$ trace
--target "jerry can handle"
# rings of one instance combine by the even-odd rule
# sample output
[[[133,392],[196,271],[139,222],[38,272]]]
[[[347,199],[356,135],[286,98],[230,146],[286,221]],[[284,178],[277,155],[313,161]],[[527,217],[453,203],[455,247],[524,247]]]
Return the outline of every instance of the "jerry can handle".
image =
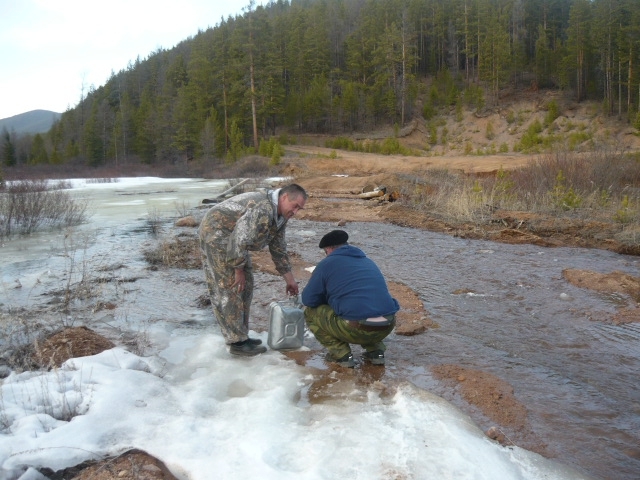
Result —
[[[301,294],[299,293],[296,295],[294,295],[290,297],[291,302],[292,302],[294,307],[298,308],[302,308],[303,306],[301,299]]]

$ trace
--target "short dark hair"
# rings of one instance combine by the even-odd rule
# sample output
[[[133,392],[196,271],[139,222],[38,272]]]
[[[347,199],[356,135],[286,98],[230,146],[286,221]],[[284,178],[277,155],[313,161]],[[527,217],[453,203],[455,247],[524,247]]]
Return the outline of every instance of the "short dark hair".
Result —
[[[286,193],[287,194],[292,197],[296,197],[301,196],[306,200],[308,199],[308,195],[304,188],[297,184],[293,183],[281,188],[278,195],[279,197]]]

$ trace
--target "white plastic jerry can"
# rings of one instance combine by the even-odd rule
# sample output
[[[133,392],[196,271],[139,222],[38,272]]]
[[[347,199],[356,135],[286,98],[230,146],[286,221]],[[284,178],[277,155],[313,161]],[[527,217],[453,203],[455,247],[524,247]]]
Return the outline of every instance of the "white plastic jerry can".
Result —
[[[293,301],[270,302],[269,311],[269,329],[267,342],[270,348],[275,350],[292,349],[299,349],[303,344],[305,323],[304,314],[300,302],[299,297],[294,297]]]

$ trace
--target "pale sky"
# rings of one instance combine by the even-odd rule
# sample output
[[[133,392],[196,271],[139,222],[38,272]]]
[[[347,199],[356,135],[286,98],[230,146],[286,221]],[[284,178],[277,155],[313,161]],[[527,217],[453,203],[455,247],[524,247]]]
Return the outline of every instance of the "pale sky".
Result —
[[[0,0],[0,119],[38,109],[49,110],[62,113],[78,104],[84,84],[85,95],[92,84],[97,88],[105,83],[113,72],[124,69],[139,56],[141,61],[158,48],[170,49],[181,41],[219,23],[221,19],[240,14],[249,4],[249,0],[112,0],[105,2],[78,0]],[[267,1],[256,0],[255,5],[267,5]]]

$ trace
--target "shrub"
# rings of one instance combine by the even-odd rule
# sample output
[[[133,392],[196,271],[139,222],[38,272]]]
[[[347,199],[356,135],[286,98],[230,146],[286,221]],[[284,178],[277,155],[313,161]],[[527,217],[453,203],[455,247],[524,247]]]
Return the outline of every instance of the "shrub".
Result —
[[[583,131],[576,132],[570,132],[567,143],[567,147],[570,151],[574,151],[578,145],[583,143],[593,137],[587,132]]]
[[[429,101],[428,105],[430,105],[433,107],[439,104],[440,102],[440,96],[437,85],[433,85],[430,87],[429,94]]]
[[[556,176],[556,183],[552,192],[552,197],[556,206],[566,210],[571,209],[579,208],[583,201],[582,197],[574,190],[573,186],[566,187],[566,177],[561,169]]]
[[[471,190],[472,198],[476,199],[477,202],[481,201],[482,197],[483,190],[482,186],[479,181],[480,180],[475,180],[471,188]]]
[[[271,165],[279,165],[282,157],[284,154],[284,148],[279,144],[277,140],[276,140],[273,145],[271,153]]]
[[[380,149],[380,153],[387,155],[398,154],[404,152],[397,138],[386,138],[382,143]]]
[[[355,143],[351,139],[344,137],[335,137],[337,138],[327,140],[324,145],[328,148],[340,149],[347,150],[351,150],[351,151],[355,150]]]
[[[448,129],[446,126],[442,128],[441,135],[441,143],[442,145],[446,145],[448,141]]]
[[[11,183],[5,187],[3,192],[0,196],[0,236],[9,236],[14,233],[29,234],[41,228],[59,228],[76,225],[86,221],[87,202],[75,200],[69,193],[61,190],[69,185],[63,182],[51,184],[44,180],[24,180]]]
[[[260,142],[258,154],[262,156],[271,158],[271,165],[279,165],[281,159],[284,154],[284,149],[281,144],[279,139],[273,137],[266,141],[263,138]]]
[[[496,173],[492,195],[495,200],[501,203],[514,200],[516,196],[514,192],[515,183],[514,182],[509,171],[505,171],[502,167]]]
[[[632,200],[630,200],[628,195],[624,195],[620,203],[620,208],[617,209],[613,217],[616,222],[624,224],[627,224],[632,222],[636,215],[635,209]]]
[[[430,145],[435,145],[438,143],[438,139],[437,126],[434,122],[429,122],[428,128],[429,132],[429,137],[428,141]]]
[[[456,102],[455,112],[455,117],[457,122],[462,122],[464,118],[463,113],[463,107],[462,102],[460,97],[459,96]]]
[[[481,110],[485,105],[484,92],[482,88],[478,86],[471,85],[471,86],[464,90],[463,97],[465,103],[469,106],[474,107],[478,110]]]
[[[555,100],[551,100],[547,105],[547,112],[544,120],[545,128],[552,124],[555,119],[559,117],[560,113],[559,112],[559,106]]]
[[[285,133],[284,133],[280,135],[279,134],[278,140],[281,145],[294,145],[297,143],[295,137],[292,137]]]
[[[265,139],[261,139],[260,142],[258,151],[259,155],[266,157],[270,156],[269,149],[269,142],[265,141]]]
[[[212,175],[216,178],[242,178],[247,177],[254,178],[272,175],[277,173],[266,159],[260,156],[247,156],[230,165],[221,165],[209,172]]]
[[[488,140],[492,140],[495,138],[495,134],[493,124],[490,120],[486,125],[485,136]]]
[[[471,142],[467,142],[465,145],[464,150],[464,154],[467,155],[471,155],[473,151],[473,146]]]
[[[516,146],[515,150],[527,152],[536,150],[538,146],[542,144],[544,140],[540,134],[543,129],[542,125],[539,120],[536,119],[527,129]]]
[[[428,102],[424,105],[423,110],[423,116],[425,120],[429,120],[433,118],[437,113],[436,109],[431,102]]]

